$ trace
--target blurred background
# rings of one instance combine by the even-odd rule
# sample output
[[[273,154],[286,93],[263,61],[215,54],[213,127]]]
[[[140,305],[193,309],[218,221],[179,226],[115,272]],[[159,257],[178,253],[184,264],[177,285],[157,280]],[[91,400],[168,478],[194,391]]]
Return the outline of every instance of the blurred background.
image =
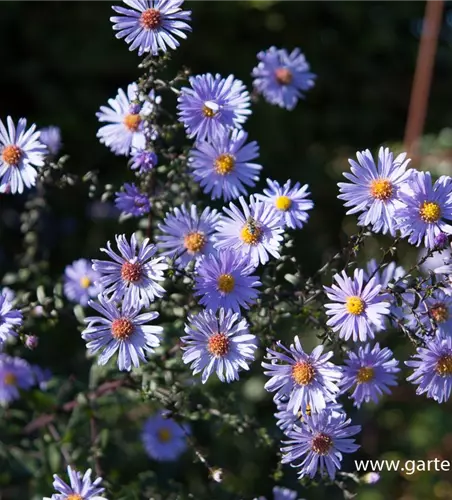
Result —
[[[337,183],[355,151],[370,148],[374,153],[381,144],[401,149],[425,2],[290,2],[254,1],[210,2],[185,2],[192,11],[193,32],[174,54],[170,66],[175,73],[183,64],[196,73],[234,74],[251,88],[251,72],[256,63],[256,53],[273,45],[279,48],[301,48],[317,77],[315,86],[291,113],[261,101],[255,104],[246,128],[251,138],[261,145],[260,161],[264,167],[260,188],[268,176],[283,183],[287,178],[309,184],[316,207],[306,228],[296,234],[296,253],[306,275],[313,272],[356,231],[355,219],[346,215],[337,197]],[[65,153],[70,154],[68,169],[81,175],[88,170],[99,170],[102,182],[133,180],[124,158],[113,156],[96,138],[98,123],[94,114],[103,103],[140,75],[138,54],[129,52],[125,42],[115,39],[109,18],[112,14],[110,2],[0,2],[0,116],[26,117],[40,126],[57,125],[61,128]],[[367,406],[352,418],[363,426],[360,452],[353,458],[416,459],[441,458],[452,460],[451,404],[440,405],[414,395],[414,389],[404,384],[378,406]],[[50,207],[43,228],[45,238],[42,250],[50,262],[49,274],[58,280],[67,264],[80,257],[99,257],[99,248],[116,233],[133,230],[133,225],[119,227],[107,208],[88,199],[86,192],[75,189],[50,192]],[[435,173],[451,173],[452,131],[451,83],[452,79],[452,2],[447,2],[440,37],[420,163]],[[270,498],[277,458],[273,450],[263,450],[253,446],[252,436],[231,440],[230,435],[203,431],[199,422],[200,441],[213,452],[212,461],[231,471],[230,491],[241,491],[246,499],[263,494]],[[452,499],[452,473],[420,473],[409,476],[394,472],[384,472],[376,485],[359,486],[359,500],[417,500]],[[85,378],[88,365],[83,344],[73,324],[67,331],[49,332],[42,325],[40,351],[29,358],[49,367],[61,379],[73,373]],[[145,458],[139,444],[132,445],[136,429],[127,434],[121,448],[112,448],[106,469],[123,482],[132,481],[137,471],[152,469],[159,478],[175,477],[189,484],[185,468],[190,467],[190,455],[170,472]],[[0,273],[11,270],[13,260],[21,245],[17,207],[23,202],[20,197],[1,197],[0,201],[1,227]],[[35,494],[51,493],[34,480],[32,470],[0,460],[0,491],[2,500],[35,498]],[[253,377],[233,389],[242,393],[243,410],[274,428],[272,398],[262,390],[264,379],[255,365]],[[309,500],[343,498],[336,488],[318,486],[300,489],[293,471],[286,467],[282,483],[300,491],[300,496]],[[363,259],[377,254],[381,241],[367,244]],[[394,345],[396,358],[406,359],[410,352],[406,343],[400,348]],[[19,428],[0,428],[0,439],[7,441]],[[402,262],[414,259],[417,252],[399,252]],[[235,498],[215,489],[210,498]],[[352,471],[354,462],[347,458],[344,469]]]

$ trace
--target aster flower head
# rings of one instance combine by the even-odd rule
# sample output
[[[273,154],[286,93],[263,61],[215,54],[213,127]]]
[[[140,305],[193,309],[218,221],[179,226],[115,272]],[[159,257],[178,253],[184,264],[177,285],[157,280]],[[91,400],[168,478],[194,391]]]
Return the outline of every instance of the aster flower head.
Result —
[[[296,427],[288,434],[289,440],[282,443],[287,445],[281,448],[283,454],[282,463],[289,463],[294,467],[299,468],[299,478],[306,476],[313,478],[319,471],[322,475],[325,471],[332,480],[335,476],[336,470],[340,469],[343,453],[353,453],[360,447],[350,437],[360,432],[361,426],[350,426],[351,420],[343,413],[337,413],[325,411],[318,414],[306,415],[306,422]]]
[[[318,346],[308,355],[303,349],[297,335],[288,350],[279,340],[276,344],[283,352],[267,348],[267,362],[261,362],[265,369],[264,374],[271,378],[265,385],[265,389],[270,392],[275,392],[275,400],[281,399],[287,402],[287,411],[292,411],[296,416],[300,411],[304,412],[309,405],[313,413],[324,410],[328,401],[334,401],[339,391],[337,384],[341,376],[341,369],[329,361],[333,356],[333,352],[323,353],[323,346]]]
[[[109,106],[101,106],[100,111],[95,114],[99,121],[108,123],[99,129],[97,136],[102,144],[104,144],[111,149],[111,151],[117,155],[129,155],[131,149],[144,149],[146,141],[144,126],[144,121],[146,117],[152,110],[154,102],[158,103],[160,98],[156,98],[153,90],[149,95],[149,101],[146,101],[138,112],[131,104],[135,101],[139,92],[137,84],[135,82],[128,85],[126,94],[123,89],[118,89],[118,93],[116,97],[108,100]]]
[[[381,349],[378,343],[373,346],[369,344],[359,347],[358,352],[349,351],[343,370],[343,376],[340,382],[340,385],[343,392],[355,387],[354,391],[351,396],[354,401],[354,405],[359,408],[363,402],[367,402],[371,401],[377,403],[381,395],[390,393],[389,387],[397,385],[395,374],[401,370],[398,367],[398,361],[394,359],[392,351],[386,347]]]
[[[129,244],[125,235],[116,235],[116,243],[119,250],[119,254],[112,250],[110,242],[107,242],[107,248],[101,248],[113,261],[93,260],[93,269],[101,274],[99,282],[107,295],[111,295],[113,299],[118,300],[122,298],[135,304],[141,302],[143,306],[147,306],[157,298],[162,297],[165,291],[159,282],[164,280],[163,273],[169,266],[163,261],[164,257],[153,258],[157,250],[154,245],[150,245],[147,237],[140,245],[137,241],[136,235],[132,234]]]
[[[351,182],[338,183],[341,194],[337,197],[345,202],[345,207],[349,208],[347,214],[361,213],[358,220],[358,224],[364,226],[371,225],[374,232],[388,233],[395,237],[396,229],[394,215],[396,208],[401,206],[400,200],[401,190],[411,175],[412,169],[406,170],[410,159],[406,159],[406,153],[402,153],[395,158],[388,148],[381,147],[378,154],[378,163],[376,164],[370,151],[368,150],[356,153],[358,162],[350,159],[351,173],[345,172],[344,177]]]
[[[441,176],[433,185],[430,172],[415,172],[410,178],[409,189],[401,193],[400,198],[403,206],[395,212],[398,228],[401,232],[403,237],[407,237],[409,243],[418,246],[423,242],[428,250],[436,247],[436,237],[441,233],[452,234],[452,226],[445,221],[452,221],[452,179],[448,176]]]
[[[9,115],[7,118],[7,128],[0,119],[0,193],[7,192],[13,194],[24,192],[24,187],[29,188],[34,187],[38,175],[36,168],[43,167],[46,150],[46,146],[39,141],[40,133],[34,124],[27,130],[27,121],[24,117],[18,120],[17,128]]]
[[[61,132],[60,128],[56,126],[51,126],[40,129],[40,140],[41,144],[45,145],[49,153],[54,156],[58,154],[62,147]]]
[[[132,153],[132,158],[130,166],[131,170],[137,170],[140,175],[150,172],[157,164],[158,160],[157,155],[153,151],[149,151],[142,149],[135,149]]]
[[[159,229],[164,234],[156,236],[158,249],[164,250],[162,254],[176,259],[176,264],[180,269],[185,269],[190,262],[198,262],[202,255],[207,255],[214,252],[213,242],[215,227],[221,215],[214,209],[206,207],[200,215],[196,206],[192,204],[188,209],[185,205],[175,208],[166,215],[163,223],[158,225]]]
[[[65,483],[58,475],[54,475],[53,487],[60,493],[53,494],[52,497],[44,497],[44,500],[107,500],[105,496],[99,496],[106,490],[101,487],[102,478],[98,478],[93,481],[91,479],[91,469],[88,469],[83,475],[77,471],[68,466],[67,471],[70,480],[70,484]]]
[[[160,461],[176,461],[182,453],[186,450],[187,446],[186,438],[190,433],[190,427],[186,424],[180,424],[169,417],[168,412],[158,411],[145,422],[142,434],[142,441],[145,449],[148,455],[155,460]]]
[[[304,92],[310,89],[314,86],[316,75],[310,72],[310,67],[305,57],[298,48],[289,53],[286,49],[278,49],[272,45],[268,50],[259,52],[257,55],[259,61],[258,66],[253,69],[252,76],[255,78],[253,84],[256,90],[263,95],[266,100],[271,104],[277,105],[288,110],[293,110],[299,99],[304,97]]]
[[[226,201],[247,194],[247,187],[253,187],[259,179],[259,175],[262,165],[252,162],[259,156],[259,148],[256,140],[245,144],[248,136],[243,130],[234,129],[232,132],[224,131],[215,136],[211,142],[205,141],[198,142],[190,153],[189,164],[193,177],[201,186],[205,194],[210,194],[213,199],[217,199],[221,197]]]
[[[287,488],[274,486],[273,491],[273,500],[296,500],[297,496],[297,492],[294,491]]]
[[[244,255],[255,266],[268,262],[270,255],[279,259],[279,249],[283,238],[282,234],[281,217],[270,205],[257,200],[251,195],[249,207],[242,196],[239,200],[242,210],[231,202],[224,210],[227,216],[220,220],[217,226],[217,241],[214,246],[218,249],[229,248]]]
[[[428,331],[434,330],[445,335],[452,335],[452,296],[448,294],[442,289],[436,289],[421,300],[415,310],[415,316],[411,314],[411,325],[414,329],[420,322],[424,328]]]
[[[259,292],[254,288],[261,285],[258,277],[252,274],[255,268],[246,257],[231,250],[224,250],[219,252],[202,257],[198,264],[195,279],[195,296],[201,296],[199,303],[209,309],[216,311],[221,308],[239,313],[241,308],[248,309],[256,300]]]
[[[218,74],[214,76],[209,73],[188,78],[191,88],[183,87],[178,98],[179,121],[183,123],[190,138],[194,138],[198,141],[206,140],[213,141],[219,135],[230,129],[236,128],[241,129],[251,111],[248,109],[250,105],[250,96],[243,82],[230,75],[225,79]]]
[[[131,9],[119,6],[112,6],[113,10],[120,15],[111,17],[110,21],[114,23],[113,28],[118,39],[125,38],[126,43],[130,44],[129,51],[138,50],[139,57],[147,52],[157,56],[159,51],[166,52],[168,47],[174,50],[180,45],[176,37],[186,39],[185,31],[192,31],[188,22],[191,18],[191,11],[185,11],[180,8],[184,0],[124,0],[124,4],[133,8]]]
[[[118,351],[118,366],[121,371],[130,371],[132,366],[139,367],[140,361],[147,363],[145,353],[153,353],[155,348],[160,345],[160,336],[163,331],[162,327],[148,324],[160,315],[156,312],[150,312],[142,313],[138,302],[132,302],[125,300],[120,304],[100,294],[98,298],[98,302],[90,300],[88,304],[102,316],[95,316],[84,318],[88,326],[82,333],[82,337],[87,343],[87,348],[92,355],[102,351],[98,359],[98,365],[105,365],[114,354]]]
[[[229,310],[219,309],[218,317],[213,311],[205,310],[198,314],[188,318],[189,323],[185,325],[186,336],[182,337],[183,361],[187,364],[191,363],[194,376],[202,371],[202,381],[204,384],[215,371],[221,382],[231,382],[239,379],[239,369],[249,370],[249,363],[254,360],[254,353],[257,347],[257,337],[250,333],[246,319],[240,317],[240,315]]]
[[[340,274],[332,276],[337,284],[333,284],[331,288],[325,286],[326,295],[334,302],[326,304],[326,314],[332,317],[326,322],[335,332],[339,331],[339,337],[345,340],[352,338],[355,342],[374,338],[374,330],[382,330],[384,318],[390,311],[390,304],[384,300],[385,296],[380,294],[381,286],[374,277],[364,284],[364,271],[360,269],[355,269],[353,278],[348,277],[344,271]]]
[[[124,213],[135,217],[139,217],[149,213],[151,206],[148,196],[140,191],[138,187],[133,183],[124,183],[124,192],[115,192],[116,196],[115,203],[116,207]]]
[[[268,189],[264,189],[264,195],[257,194],[255,198],[272,206],[281,216],[283,224],[291,229],[302,228],[309,218],[307,211],[311,210],[314,205],[312,200],[306,198],[310,195],[308,189],[308,185],[301,186],[297,181],[292,188],[290,179],[281,187],[278,182],[267,179]]]
[[[5,406],[11,402],[20,398],[19,390],[26,390],[31,388],[36,382],[33,370],[27,361],[17,357],[13,357],[0,353],[0,405]]]
[[[97,271],[93,270],[91,262],[85,259],[78,259],[70,265],[66,266],[64,274],[64,295],[71,301],[86,307],[90,298],[95,298],[101,291],[97,281],[100,277],[100,275]]]
[[[0,347],[9,337],[13,337],[18,336],[14,329],[22,325],[23,316],[21,311],[14,308],[11,300],[5,294],[0,294]]]
[[[414,369],[413,373],[406,379],[414,384],[418,385],[416,392],[419,395],[426,393],[428,398],[431,398],[440,403],[447,401],[450,397],[452,385],[452,335],[444,336],[438,333],[434,338],[426,340],[425,347],[421,347],[417,348],[417,352],[410,361],[406,361],[405,364]]]

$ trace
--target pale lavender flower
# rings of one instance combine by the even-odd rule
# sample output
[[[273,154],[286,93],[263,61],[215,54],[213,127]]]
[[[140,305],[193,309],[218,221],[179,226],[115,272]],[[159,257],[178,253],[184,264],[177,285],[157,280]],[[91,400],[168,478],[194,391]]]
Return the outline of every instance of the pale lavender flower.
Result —
[[[12,357],[2,353],[0,353],[0,405],[4,406],[8,405],[11,401],[17,400],[20,396],[19,389],[24,390],[30,389],[36,382],[33,370],[29,363],[23,359],[16,357]]]
[[[151,207],[149,198],[146,194],[142,193],[134,183],[124,183],[124,192],[116,192],[115,204],[117,208],[127,215],[138,217],[145,215],[150,211]]]
[[[157,164],[158,160],[157,155],[153,151],[149,151],[142,149],[137,149],[132,152],[132,158],[130,166],[131,170],[137,170],[140,175],[150,172]]]
[[[45,496],[43,500],[109,500],[105,497],[100,495],[106,490],[100,486],[103,478],[98,478],[93,481],[91,479],[91,469],[88,469],[83,475],[68,465],[67,472],[70,480],[70,484],[65,483],[58,475],[54,475],[53,487],[60,493],[53,494],[51,498]]]
[[[64,276],[64,294],[70,301],[78,303],[84,306],[88,305],[88,300],[97,296],[101,291],[100,286],[95,282],[100,278],[100,274],[93,269],[90,261],[86,259],[78,259],[70,265],[66,266]]]
[[[14,329],[22,325],[23,318],[22,313],[20,310],[13,308],[13,304],[4,294],[0,294],[0,346],[10,337],[14,337],[18,335]]]
[[[59,127],[55,126],[49,126],[40,130],[40,143],[46,146],[48,151],[51,155],[56,156],[59,152],[62,146],[61,135],[61,131]]]

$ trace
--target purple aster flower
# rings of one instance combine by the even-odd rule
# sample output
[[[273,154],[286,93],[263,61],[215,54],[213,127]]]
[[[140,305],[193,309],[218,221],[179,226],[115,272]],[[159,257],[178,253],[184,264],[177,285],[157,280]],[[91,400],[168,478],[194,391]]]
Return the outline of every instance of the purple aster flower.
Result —
[[[217,224],[217,241],[214,246],[219,249],[229,248],[241,253],[254,265],[265,264],[269,259],[269,254],[276,258],[280,257],[279,250],[283,237],[283,229],[281,225],[281,217],[272,206],[257,200],[251,195],[249,207],[243,197],[238,198],[243,211],[231,202],[229,208],[225,207],[224,212],[229,216],[224,218]]]
[[[62,146],[61,135],[61,131],[59,127],[55,126],[50,126],[40,130],[40,142],[47,147],[48,152],[55,157],[58,154]]]
[[[85,259],[80,259],[75,261],[70,265],[66,266],[64,276],[64,294],[70,301],[78,303],[85,307],[88,303],[89,299],[94,298],[99,294],[101,290],[99,285],[95,282],[100,278],[100,274],[97,271],[93,270],[91,262]]]
[[[22,325],[22,313],[19,309],[14,309],[11,301],[4,295],[0,293],[0,347],[9,337],[13,337],[18,336],[14,329]]]
[[[168,416],[168,412],[158,411],[145,422],[142,434],[142,441],[147,454],[152,458],[158,461],[175,461],[186,450],[187,446],[186,438],[190,433],[190,427],[186,424],[179,424]]]
[[[376,232],[389,233],[395,237],[396,226],[394,216],[395,210],[402,205],[400,201],[401,190],[411,175],[413,169],[405,170],[411,159],[406,159],[406,153],[402,153],[394,159],[393,154],[388,148],[380,147],[377,166],[369,150],[356,153],[358,162],[350,159],[351,173],[346,172],[342,175],[351,182],[338,184],[341,193],[338,198],[345,201],[345,207],[353,207],[348,210],[347,214],[362,212],[358,220],[358,224],[364,226],[372,225],[372,231]]]
[[[128,50],[132,51],[138,48],[139,57],[147,52],[157,55],[160,50],[166,52],[168,47],[174,50],[180,45],[176,37],[186,39],[185,31],[191,31],[191,27],[186,21],[190,21],[191,11],[183,11],[180,7],[184,0],[124,0],[124,3],[133,9],[116,6],[111,7],[121,16],[114,16],[109,19],[114,23],[113,30],[117,31],[116,38],[125,38],[126,43],[131,45]]]
[[[150,172],[157,164],[158,160],[157,155],[153,151],[149,151],[142,149],[137,149],[132,152],[132,158],[130,168],[133,170],[137,170],[140,175]]]
[[[253,84],[256,90],[263,95],[266,100],[271,104],[277,105],[288,110],[293,110],[299,98],[304,97],[303,93],[313,87],[316,75],[310,72],[310,67],[305,58],[298,48],[294,49],[290,54],[286,49],[277,49],[273,46],[267,50],[259,52],[257,55],[259,61],[258,66],[253,69],[252,76],[255,78]]]
[[[425,246],[429,249],[434,248],[436,243],[435,238],[441,233],[452,234],[452,226],[445,222],[445,220],[452,220],[452,179],[448,176],[441,176],[433,186],[430,172],[414,172],[410,179],[409,185],[410,189],[401,193],[400,199],[403,204],[402,208],[397,209],[395,213],[398,228],[401,232],[403,237],[408,237],[408,242],[419,247],[423,239]]]
[[[179,120],[185,125],[189,137],[201,141],[205,139],[213,142],[218,135],[225,133],[229,129],[240,128],[252,111],[248,109],[250,105],[250,96],[243,82],[231,75],[224,80],[220,75],[205,74],[188,78],[192,88],[184,87],[178,99]]]
[[[163,234],[156,237],[158,244],[158,248],[164,250],[163,254],[176,259],[176,264],[180,269],[185,269],[191,261],[197,262],[202,255],[207,255],[215,252],[213,245],[213,235],[215,226],[220,218],[220,214],[214,209],[206,207],[200,215],[195,205],[191,205],[188,210],[184,204],[179,208],[175,208],[170,212],[166,214],[163,224],[157,225]]]
[[[450,397],[452,385],[452,336],[443,336],[439,334],[433,338],[426,340],[425,347],[421,347],[417,348],[417,352],[410,361],[404,362],[408,366],[414,368],[413,374],[408,377],[407,380],[419,386],[415,393],[419,395],[427,392],[427,397],[434,399],[439,403],[447,401]]]
[[[184,354],[183,359],[184,363],[190,364],[194,375],[202,371],[202,383],[206,382],[210,375],[216,371],[218,378],[223,382],[231,382],[239,379],[239,369],[249,370],[248,363],[254,360],[254,352],[257,347],[257,337],[250,333],[246,319],[240,317],[239,313],[234,313],[230,310],[220,309],[218,317],[213,311],[203,311],[196,315],[189,316],[185,329],[186,336],[182,337]]]
[[[221,308],[239,313],[241,307],[248,309],[256,300],[259,292],[254,288],[262,285],[257,276],[250,274],[256,269],[247,258],[230,250],[225,250],[217,253],[204,256],[199,260],[195,277],[195,296],[201,296],[199,303],[209,309],[215,311]]]
[[[390,394],[389,386],[393,386],[397,385],[395,374],[401,370],[398,367],[398,361],[393,358],[393,354],[391,350],[387,348],[380,349],[378,342],[372,348],[370,344],[359,347],[358,352],[348,351],[348,357],[345,361],[346,366],[343,369],[343,376],[339,384],[343,392],[347,391],[356,385],[355,389],[351,397],[354,401],[354,405],[359,408],[363,402],[368,402],[372,400],[376,404],[383,393]]]
[[[290,439],[282,443],[287,445],[281,449],[283,454],[282,463],[289,463],[295,467],[300,468],[299,478],[306,476],[313,478],[319,470],[322,475],[326,470],[330,478],[334,479],[336,470],[340,469],[343,453],[353,453],[359,448],[350,437],[360,432],[362,426],[350,426],[351,420],[344,414],[327,411],[318,414],[306,416],[306,422],[294,428],[288,435]]]
[[[257,199],[271,205],[281,216],[284,225],[293,229],[302,228],[309,218],[307,211],[312,209],[314,205],[311,199],[306,199],[310,194],[308,190],[308,185],[301,186],[297,181],[292,188],[290,179],[281,187],[278,182],[267,179],[268,189],[264,189],[264,195],[259,194],[255,195]]]
[[[400,278],[404,276],[406,272],[402,266],[397,266],[397,262],[392,262],[383,265],[379,267],[375,259],[371,259],[367,264],[364,273],[364,280],[366,281],[370,279],[371,277],[376,279],[377,284],[381,285],[382,289],[386,289],[391,281],[396,281]],[[399,287],[404,283],[399,280]]]
[[[334,303],[326,304],[326,314],[332,317],[326,322],[335,332],[339,331],[339,337],[345,340],[352,338],[355,342],[374,338],[374,330],[381,330],[384,325],[384,316],[390,313],[390,304],[385,301],[387,295],[379,295],[382,287],[374,277],[364,284],[364,270],[355,268],[353,279],[347,276],[344,270],[341,274],[335,274],[333,278],[337,284],[333,284],[331,288],[325,286],[326,294]]]
[[[35,335],[25,335],[25,339],[24,344],[28,349],[33,350],[37,348],[39,344],[39,337],[38,337]]]
[[[234,129],[231,133],[227,130],[214,137],[211,142],[203,141],[197,143],[190,153],[189,164],[194,178],[201,186],[205,194],[211,194],[213,200],[222,197],[226,201],[238,197],[242,194],[248,194],[245,186],[254,187],[259,178],[259,173],[263,166],[252,162],[259,156],[259,148],[256,140],[245,145],[248,135],[242,130]]]
[[[40,133],[34,124],[27,130],[27,121],[24,117],[20,119],[16,128],[12,119],[9,115],[7,116],[7,129],[0,119],[0,193],[22,193],[25,187],[30,188],[36,184],[37,174],[36,168],[44,166],[44,158],[46,151],[46,147],[39,141]]]
[[[435,235],[434,243],[434,247],[439,251],[441,251],[447,248],[449,244],[449,237],[447,234],[440,232],[436,237]]]
[[[133,366],[138,367],[141,361],[146,363],[145,352],[150,353],[154,352],[154,348],[160,346],[160,340],[158,336],[162,334],[164,328],[147,324],[160,316],[157,312],[140,313],[141,307],[138,302],[131,302],[125,299],[120,305],[100,294],[97,302],[90,300],[88,304],[102,316],[87,317],[84,321],[89,325],[82,333],[82,337],[87,343],[87,347],[91,354],[103,351],[98,360],[98,365],[105,365],[118,350],[118,366],[121,371],[130,371]]]
[[[333,351],[323,354],[323,346],[318,346],[309,354],[305,353],[297,335],[288,350],[279,340],[276,345],[284,352],[280,352],[267,348],[267,359],[271,363],[261,362],[265,369],[264,374],[271,378],[265,385],[265,389],[270,392],[275,392],[275,400],[289,398],[286,409],[296,414],[300,411],[305,411],[308,405],[314,413],[324,410],[328,401],[334,401],[339,389],[336,385],[341,377],[341,369],[329,361],[333,355]]]
[[[134,183],[124,183],[124,192],[116,192],[115,204],[118,209],[128,215],[139,217],[149,213],[151,207],[149,199],[147,195],[142,193]]]
[[[107,295],[111,294],[113,299],[124,299],[134,304],[142,303],[146,307],[157,298],[162,297],[165,291],[157,282],[164,280],[163,273],[169,266],[163,261],[164,257],[153,258],[157,250],[155,245],[149,244],[149,238],[145,239],[142,244],[138,244],[135,234],[132,234],[129,244],[125,235],[115,235],[116,242],[120,255],[113,251],[108,240],[107,247],[100,250],[105,252],[113,261],[93,260],[93,269],[101,274],[99,282]]]
[[[99,496],[106,490],[100,486],[102,479],[101,477],[91,482],[91,469],[87,470],[84,475],[68,466],[67,471],[70,481],[70,485],[64,482],[58,475],[54,475],[53,487],[60,493],[53,494],[51,498],[45,496],[43,500],[107,500],[106,497]]]
[[[296,500],[297,496],[297,492],[294,491],[287,488],[274,486],[273,490],[274,500]]]
[[[15,293],[13,290],[8,287],[4,287],[0,289],[0,293],[5,296],[8,301],[10,302],[14,302],[16,298]]]
[[[134,114],[130,113],[130,108],[131,102],[135,100],[139,91],[137,84],[135,82],[128,85],[126,94],[122,89],[118,89],[118,93],[115,98],[108,101],[109,106],[101,106],[100,110],[96,115],[99,121],[108,123],[99,129],[97,136],[101,142],[111,149],[111,151],[117,155],[129,155],[132,148],[143,149],[146,143],[144,127],[144,120],[148,114],[152,111],[153,105],[148,101],[145,102],[139,113]],[[151,101],[158,102],[158,98],[155,99],[153,90],[149,95]]]
[[[8,356],[8,355],[0,353],[0,405],[6,406],[12,401],[19,399],[20,396],[19,389],[26,390],[31,388],[36,383],[33,371],[28,362],[20,358]]]
[[[436,329],[439,333],[446,335],[452,335],[452,296],[448,295],[444,290],[437,289],[430,293],[427,293],[430,285],[426,284],[425,289],[426,296],[420,301],[418,306],[415,310],[416,315],[410,314],[411,324],[412,327],[419,326],[417,322],[421,322],[423,326],[426,330]]]

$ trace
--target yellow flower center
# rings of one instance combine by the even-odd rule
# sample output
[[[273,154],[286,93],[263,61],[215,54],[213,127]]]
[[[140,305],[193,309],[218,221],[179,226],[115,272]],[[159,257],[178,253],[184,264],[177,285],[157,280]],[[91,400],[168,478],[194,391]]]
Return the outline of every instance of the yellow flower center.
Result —
[[[91,279],[86,276],[82,276],[84,277],[80,278],[80,286],[85,289],[87,289],[91,284]]]
[[[203,114],[206,118],[211,118],[215,117],[216,113],[216,111],[215,111],[208,106],[206,105],[204,105],[202,110]]]
[[[354,315],[358,315],[362,314],[365,308],[365,302],[359,297],[355,296],[351,296],[346,298],[346,308],[347,312]]]
[[[437,362],[435,370],[437,374],[442,376],[444,377],[452,375],[452,355],[450,354],[446,354],[441,357]]]
[[[235,164],[235,157],[230,154],[222,154],[217,157],[214,163],[214,169],[216,173],[223,176],[231,173],[234,168]]]
[[[123,121],[124,124],[127,129],[132,132],[136,132],[137,131],[139,127],[141,122],[141,118],[139,114],[130,114],[126,115]]]
[[[298,361],[292,368],[292,376],[295,381],[298,385],[308,385],[314,378],[316,373],[314,368],[309,362],[305,361]]]
[[[376,179],[371,182],[370,187],[370,192],[372,197],[382,201],[386,201],[390,199],[393,193],[393,186],[390,180],[386,179]]]
[[[357,383],[365,383],[369,382],[373,380],[375,375],[374,370],[372,367],[362,367],[358,370],[357,379]]]
[[[219,290],[224,293],[229,293],[233,291],[235,285],[235,281],[233,276],[230,274],[223,274],[218,277],[218,282],[217,282]]]
[[[420,216],[423,221],[427,223],[435,223],[440,219],[441,215],[441,209],[438,203],[434,202],[423,202],[419,211]]]
[[[442,323],[446,322],[449,318],[449,313],[448,309],[445,305],[444,303],[438,303],[434,305],[429,310],[430,314],[437,324],[438,323]]]
[[[280,67],[275,70],[275,77],[278,83],[282,85],[288,85],[292,82],[293,78],[293,74],[292,73],[288,68]]]
[[[229,350],[229,340],[228,336],[222,333],[216,333],[209,338],[207,348],[210,353],[217,357],[221,357],[227,354]]]
[[[134,325],[129,319],[125,318],[118,318],[113,320],[111,326],[111,332],[113,337],[117,340],[124,340],[130,337],[134,330]]]
[[[6,375],[4,377],[4,381],[5,385],[11,385],[9,386],[15,385],[17,381],[17,377],[12,373],[6,373]]]
[[[275,205],[278,210],[285,211],[289,210],[292,204],[292,201],[289,197],[285,196],[279,196],[275,201]]]
[[[22,149],[15,145],[7,145],[3,150],[2,154],[2,158],[4,162],[11,166],[17,166],[23,154]]]
[[[159,27],[161,23],[161,14],[159,10],[154,8],[150,8],[144,11],[143,11],[140,17],[140,23],[143,28],[149,30],[155,29]]]
[[[197,253],[201,251],[205,245],[207,240],[205,235],[201,232],[193,232],[187,234],[184,238],[184,246],[187,250],[188,253],[193,254]]]
[[[81,495],[77,494],[71,494],[65,498],[67,499],[65,500],[83,500],[83,497]]]
[[[246,223],[241,230],[241,238],[244,243],[251,245],[255,245],[259,242],[261,238],[262,232],[261,228],[257,225],[256,221],[251,217],[249,217]]]
[[[320,433],[315,436],[312,441],[311,448],[316,454],[321,455],[327,455],[333,444],[331,437],[323,433]]]
[[[167,443],[171,438],[172,437],[171,432],[168,428],[162,428],[157,431],[158,440],[163,443]]]

